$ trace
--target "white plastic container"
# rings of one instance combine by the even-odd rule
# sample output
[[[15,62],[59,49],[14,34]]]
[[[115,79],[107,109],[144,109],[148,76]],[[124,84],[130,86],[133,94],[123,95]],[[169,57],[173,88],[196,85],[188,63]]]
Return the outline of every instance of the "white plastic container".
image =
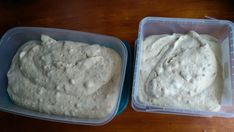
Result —
[[[169,18],[153,17],[146,17],[140,22],[138,36],[135,47],[136,51],[135,66],[133,82],[132,101],[132,106],[136,111],[147,112],[162,113],[182,115],[199,116],[213,117],[214,116],[221,117],[225,117],[229,118],[234,117],[234,57],[234,27],[232,22],[225,20],[218,20],[196,19]],[[222,63],[224,70],[224,92],[222,100],[221,108],[219,112],[197,111],[181,109],[170,108],[151,106],[146,105],[140,102],[137,97],[138,95],[139,71],[141,66],[142,46],[143,42],[145,38],[151,35],[169,34],[176,33],[180,33],[184,34],[191,30],[193,30],[201,34],[208,34],[216,37],[221,45],[222,55]]]
[[[128,53],[126,48],[122,41],[114,37],[76,31],[61,29],[47,28],[25,27],[19,27],[8,30],[1,39],[0,44],[0,110],[3,111],[15,114],[34,118],[39,119],[47,120],[73,124],[90,125],[103,125],[107,123],[113,119],[117,113],[119,107],[125,74]],[[102,119],[81,119],[77,117],[73,117],[61,116],[49,114],[42,113],[30,110],[16,105],[12,102],[7,93],[7,77],[6,75],[10,67],[11,61],[17,50],[21,45],[30,40],[40,40],[41,34],[46,34],[57,40],[66,40],[84,42],[91,44],[97,44],[111,48],[117,52],[120,56],[122,60],[121,76],[120,78],[119,87],[118,100],[116,105],[113,111],[106,117]]]

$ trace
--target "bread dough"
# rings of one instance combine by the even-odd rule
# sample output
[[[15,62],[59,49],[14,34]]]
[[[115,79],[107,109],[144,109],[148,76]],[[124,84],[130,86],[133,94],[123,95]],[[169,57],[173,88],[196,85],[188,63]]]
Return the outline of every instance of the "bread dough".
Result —
[[[111,49],[96,44],[92,45],[80,42],[64,41],[57,41],[43,34],[40,41],[30,41],[24,44],[17,52],[13,59],[11,67],[7,75],[8,77],[8,88],[7,90],[10,97],[16,104],[34,110],[51,114],[74,116],[82,118],[103,118],[112,113],[117,104],[119,89],[120,74],[122,61],[118,53]]]
[[[148,36],[143,43],[142,58],[140,70],[140,75],[138,93],[138,98],[140,102],[149,105],[161,107],[208,111],[218,111],[220,107],[223,85],[222,68],[220,63],[221,53],[221,49],[216,38],[203,34],[201,35],[191,30],[188,34],[178,34],[166,35],[168,34]]]

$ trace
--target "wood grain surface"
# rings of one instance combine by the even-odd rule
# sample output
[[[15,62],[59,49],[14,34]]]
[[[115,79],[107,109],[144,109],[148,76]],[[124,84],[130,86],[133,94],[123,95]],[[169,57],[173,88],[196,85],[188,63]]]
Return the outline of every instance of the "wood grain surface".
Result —
[[[147,16],[194,18],[204,18],[205,15],[219,19],[226,19],[234,21],[234,1],[230,0],[157,0],[103,0],[21,0],[0,0],[0,34],[1,36],[9,29],[16,26],[32,26],[47,27],[60,28],[84,31],[110,35],[116,36],[121,39],[129,41],[132,47],[137,36],[139,21]],[[95,127],[74,125],[38,120],[30,118],[13,115],[4,112],[0,112],[0,132],[5,132],[12,131],[17,132],[22,131],[26,132],[53,131],[59,132],[66,131],[70,132],[89,131],[98,131],[102,132],[109,131],[133,131],[145,131],[152,132],[156,131],[189,132],[234,132],[234,119],[216,118],[192,117],[160,114],[142,113],[133,111],[129,102],[127,109],[120,115],[115,118],[109,123],[103,126]]]

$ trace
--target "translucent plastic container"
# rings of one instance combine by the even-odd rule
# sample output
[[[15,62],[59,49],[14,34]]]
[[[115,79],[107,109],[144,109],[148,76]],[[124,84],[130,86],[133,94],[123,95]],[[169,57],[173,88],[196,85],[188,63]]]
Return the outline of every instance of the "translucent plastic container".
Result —
[[[213,117],[214,116],[221,117],[225,117],[229,118],[234,117],[234,57],[234,27],[232,22],[225,20],[218,20],[196,19],[169,18],[153,17],[145,17],[140,23],[139,27],[138,38],[136,41],[135,62],[135,66],[133,82],[132,101],[132,106],[136,111],[147,112],[162,113],[182,115],[199,116]],[[176,33],[180,33],[184,34],[191,30],[193,30],[201,34],[208,34],[216,37],[221,45],[222,55],[222,64],[224,71],[224,91],[222,99],[221,107],[220,111],[216,112],[200,111],[181,109],[161,107],[151,106],[146,105],[142,103],[138,100],[138,93],[139,73],[141,65],[142,47],[143,40],[147,37],[151,35],[169,34]]]
[[[46,28],[26,27],[19,27],[8,30],[1,39],[0,44],[0,110],[3,111],[19,115],[40,119],[60,122],[73,124],[92,125],[102,125],[107,123],[113,119],[117,113],[119,107],[123,85],[128,56],[126,46],[122,42],[122,41],[114,37],[76,31],[61,29]],[[71,117],[54,115],[42,113],[23,108],[14,104],[9,97],[6,90],[7,88],[7,77],[6,75],[10,67],[11,61],[17,50],[21,45],[30,40],[40,40],[41,34],[46,34],[57,40],[65,40],[85,42],[91,44],[97,44],[111,48],[121,55],[122,61],[121,76],[119,84],[119,88],[118,99],[117,103],[113,111],[106,117],[102,119],[83,119],[76,117]]]

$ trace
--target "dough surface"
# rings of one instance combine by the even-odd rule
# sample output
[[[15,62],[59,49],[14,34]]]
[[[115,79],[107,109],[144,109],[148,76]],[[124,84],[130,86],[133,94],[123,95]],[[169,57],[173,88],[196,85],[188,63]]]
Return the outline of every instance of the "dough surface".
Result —
[[[7,74],[8,78],[8,88],[7,90],[10,97],[16,104],[36,111],[59,115],[74,116],[82,118],[103,118],[112,112],[117,104],[119,89],[119,85],[122,61],[118,53],[111,49],[96,44],[92,45],[80,42],[64,41],[57,41],[45,35],[41,35],[41,41],[35,41],[33,40],[26,43],[19,49],[13,59],[11,67]]]
[[[217,39],[211,36],[203,34],[200,35],[193,31],[191,31],[187,34],[158,35],[149,36],[144,40],[142,48],[142,58],[140,70],[140,75],[138,93],[138,98],[140,102],[149,105],[163,107],[185,109],[207,111],[218,111],[220,107],[223,85],[222,68],[220,63],[221,53],[221,48],[218,43]]]

